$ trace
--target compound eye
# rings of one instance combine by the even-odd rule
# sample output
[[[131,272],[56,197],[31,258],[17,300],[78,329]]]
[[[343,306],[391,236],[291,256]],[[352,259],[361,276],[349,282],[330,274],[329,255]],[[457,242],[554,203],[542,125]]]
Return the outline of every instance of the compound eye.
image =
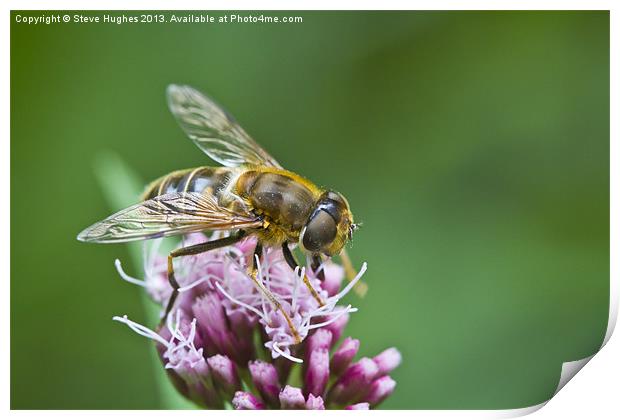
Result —
[[[334,220],[332,216],[323,210],[319,210],[312,218],[306,226],[303,234],[302,243],[305,249],[311,252],[318,252],[333,242],[336,236],[337,230],[336,222]]]
[[[329,191],[326,196],[328,199],[333,201],[344,207],[348,207],[348,204],[346,200],[342,195],[338,193],[333,191]]]

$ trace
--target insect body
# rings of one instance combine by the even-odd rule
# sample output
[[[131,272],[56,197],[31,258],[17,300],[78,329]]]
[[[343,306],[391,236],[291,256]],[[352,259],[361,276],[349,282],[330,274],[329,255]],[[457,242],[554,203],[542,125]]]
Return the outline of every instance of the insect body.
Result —
[[[126,242],[194,232],[223,230],[232,232],[228,237],[172,251],[168,258],[168,278],[174,290],[167,306],[164,319],[173,307],[179,286],[174,277],[173,257],[193,255],[233,244],[250,235],[258,239],[254,254],[260,258],[263,246],[281,246],[287,262],[294,270],[298,265],[288,245],[297,242],[306,255],[311,258],[313,268],[317,270],[323,258],[340,254],[356,227],[347,201],[340,193],[320,188],[305,178],[284,169],[265,151],[224,111],[208,98],[190,87],[170,85],[167,92],[169,106],[183,130],[207,155],[226,167],[205,167],[176,171],[164,176],[147,186],[142,202],[123,210],[91,226],[79,234],[78,239],[87,242]],[[256,278],[255,259],[249,274],[256,285],[284,315],[294,336],[299,338],[290,319],[277,300]],[[323,302],[306,277],[303,280],[321,307]],[[343,253],[343,260],[346,264],[349,260]]]

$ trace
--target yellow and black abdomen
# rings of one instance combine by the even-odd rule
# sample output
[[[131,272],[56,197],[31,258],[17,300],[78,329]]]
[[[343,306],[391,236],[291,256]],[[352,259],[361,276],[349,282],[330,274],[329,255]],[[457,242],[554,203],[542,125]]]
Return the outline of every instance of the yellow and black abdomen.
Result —
[[[255,213],[265,217],[274,227],[284,232],[290,239],[299,237],[299,233],[307,221],[320,195],[320,190],[308,181],[295,174],[282,170],[265,170],[261,168],[257,170],[249,170],[240,175],[236,184],[237,193],[250,204]]]
[[[230,178],[230,169],[219,167],[200,167],[189,169],[175,171],[156,180],[148,185],[143,195],[144,200],[150,199],[163,194],[178,192],[193,192],[213,194],[226,186]]]

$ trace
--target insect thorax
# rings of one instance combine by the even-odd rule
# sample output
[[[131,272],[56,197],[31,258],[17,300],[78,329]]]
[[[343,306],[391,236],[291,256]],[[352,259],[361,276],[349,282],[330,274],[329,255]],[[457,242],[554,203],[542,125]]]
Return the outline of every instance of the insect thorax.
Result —
[[[281,242],[287,239],[295,242],[299,237],[299,233],[307,221],[320,195],[319,188],[295,174],[287,171],[268,168],[257,168],[248,170],[240,175],[236,183],[237,194],[244,199],[257,215],[264,217],[268,224],[267,231],[263,233],[263,240],[270,243]]]

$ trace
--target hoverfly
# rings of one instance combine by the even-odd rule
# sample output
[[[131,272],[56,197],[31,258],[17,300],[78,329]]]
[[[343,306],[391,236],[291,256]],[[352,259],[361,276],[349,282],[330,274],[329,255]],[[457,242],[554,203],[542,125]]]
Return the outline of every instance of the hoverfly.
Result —
[[[338,192],[323,189],[299,175],[284,169],[241,128],[230,115],[205,95],[188,86],[170,85],[167,90],[168,106],[182,129],[201,150],[224,167],[200,167],[172,172],[150,183],[143,194],[141,203],[124,209],[89,227],[77,235],[80,242],[113,243],[142,240],[201,231],[230,231],[229,236],[203,243],[174,250],[168,256],[168,278],[173,291],[167,305],[163,321],[173,308],[179,287],[174,275],[173,258],[193,255],[232,245],[249,235],[258,238],[249,274],[256,285],[283,315],[296,339],[300,341],[290,318],[273,294],[257,280],[256,258],[261,258],[263,246],[281,246],[286,263],[294,270],[299,266],[289,247],[297,242],[310,261],[314,271],[318,270],[323,259],[340,254],[349,278],[355,273],[343,248],[356,228],[347,200]],[[325,304],[305,275],[303,281],[320,307]],[[319,279],[324,279],[324,272],[317,273]]]

